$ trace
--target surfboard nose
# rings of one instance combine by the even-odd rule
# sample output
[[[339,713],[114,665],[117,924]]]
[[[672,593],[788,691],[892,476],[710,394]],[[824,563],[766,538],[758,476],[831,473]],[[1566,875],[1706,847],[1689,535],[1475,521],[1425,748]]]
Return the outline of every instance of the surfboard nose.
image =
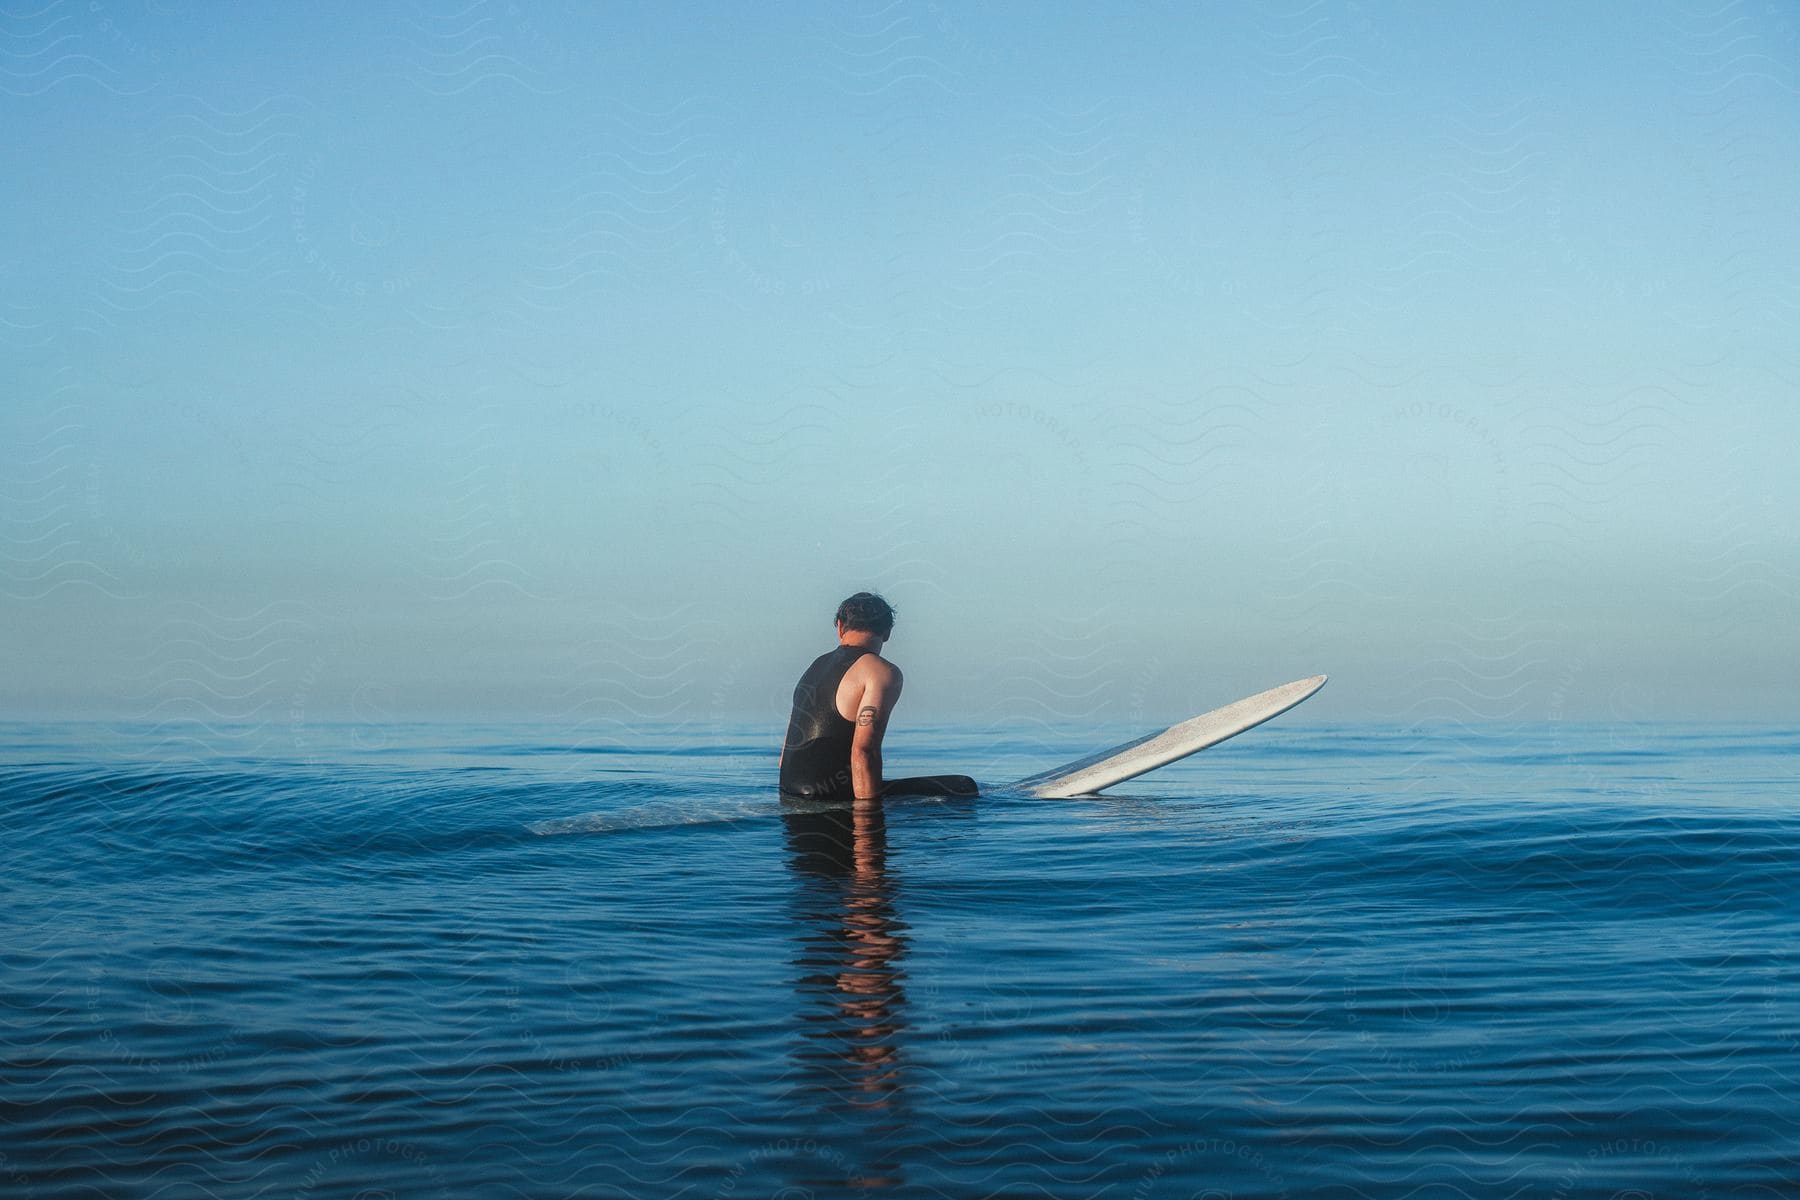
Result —
[[[1328,676],[1321,674],[1270,689],[1180,723],[1165,730],[1069,763],[1060,768],[1018,781],[1010,786],[1043,798],[1057,798],[1096,793],[1105,788],[1177,760],[1228,739],[1287,711],[1311,696],[1324,684]]]

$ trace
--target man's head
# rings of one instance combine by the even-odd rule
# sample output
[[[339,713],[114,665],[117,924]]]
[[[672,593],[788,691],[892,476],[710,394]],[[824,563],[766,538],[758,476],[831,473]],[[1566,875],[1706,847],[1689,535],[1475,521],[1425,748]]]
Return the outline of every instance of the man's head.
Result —
[[[835,618],[840,632],[855,631],[864,631],[872,633],[885,640],[891,635],[894,621],[894,610],[881,596],[867,591],[854,594],[843,601],[838,607]]]

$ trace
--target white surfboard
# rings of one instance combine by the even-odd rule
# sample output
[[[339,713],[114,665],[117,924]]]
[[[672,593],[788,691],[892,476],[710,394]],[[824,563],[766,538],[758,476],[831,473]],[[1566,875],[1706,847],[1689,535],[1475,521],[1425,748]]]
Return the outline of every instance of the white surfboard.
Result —
[[[1323,674],[1273,688],[1185,721],[1162,731],[1100,752],[1009,785],[1006,790],[1026,792],[1037,797],[1060,798],[1091,794],[1202,750],[1248,730],[1292,708],[1318,691],[1328,679]]]

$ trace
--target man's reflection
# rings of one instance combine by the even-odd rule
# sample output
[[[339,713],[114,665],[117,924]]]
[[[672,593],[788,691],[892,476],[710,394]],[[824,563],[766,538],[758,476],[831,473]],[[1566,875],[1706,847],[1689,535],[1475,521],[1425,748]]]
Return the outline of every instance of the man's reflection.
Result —
[[[895,914],[896,880],[888,870],[885,815],[881,801],[856,801],[810,812],[805,803],[783,803],[783,818],[792,865],[802,884],[796,899],[803,915],[800,992],[809,1003],[801,1012],[808,1044],[801,1048],[802,1059],[819,1085],[839,1101],[864,1109],[884,1109],[894,1102],[904,1085],[899,1035],[904,1031],[906,926]]]
[[[796,881],[795,900],[800,946],[798,957],[799,1086],[813,1111],[808,1118],[821,1141],[843,1148],[838,1182],[869,1191],[902,1184],[906,1140],[913,1131],[908,1111],[908,1068],[903,1052],[907,1021],[904,961],[908,950],[907,926],[897,915],[900,876],[889,867],[884,806],[897,803],[894,799],[823,804],[816,800],[782,801],[785,836]],[[973,794],[918,802],[908,813],[919,818],[968,817],[975,813]]]

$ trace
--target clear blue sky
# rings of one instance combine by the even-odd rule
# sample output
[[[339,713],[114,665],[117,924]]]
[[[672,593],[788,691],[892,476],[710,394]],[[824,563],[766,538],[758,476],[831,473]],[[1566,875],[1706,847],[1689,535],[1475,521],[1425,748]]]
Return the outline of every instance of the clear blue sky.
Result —
[[[0,20],[0,362],[0,713],[259,720],[280,731],[339,716],[545,716],[598,736],[645,721],[780,721],[797,671],[828,645],[835,601],[868,586],[896,602],[911,721],[1089,720],[1148,726],[1320,670],[1335,682],[1307,711],[1323,718],[1558,720],[1797,715],[1800,318],[1800,10],[1793,5],[1110,5],[1086,14],[1038,5],[595,6],[572,4],[178,6],[8,3]]]

